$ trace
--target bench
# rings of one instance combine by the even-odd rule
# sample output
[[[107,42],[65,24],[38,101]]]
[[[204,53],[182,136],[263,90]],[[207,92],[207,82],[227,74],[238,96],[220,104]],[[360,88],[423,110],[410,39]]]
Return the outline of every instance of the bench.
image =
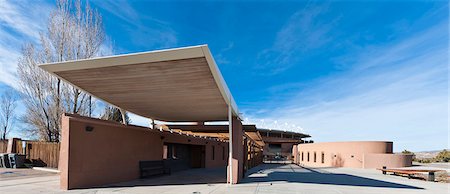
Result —
[[[168,168],[165,164],[163,160],[157,160],[153,161],[139,161],[140,177],[141,178],[146,178],[150,176],[165,174],[170,174],[170,168]]]
[[[428,173],[428,181],[435,181],[435,173],[443,170],[430,170],[412,169],[386,169],[384,166],[383,169],[378,169],[376,170],[381,170],[383,174],[386,174],[388,172],[392,173],[395,175],[405,175],[409,177],[407,178],[412,178],[416,176],[414,175],[420,175],[423,173]]]
[[[399,170],[391,169],[378,169],[376,170],[380,170],[384,173],[382,174],[387,174],[385,173],[389,172],[395,175],[405,175],[409,178],[411,178],[415,175],[419,173],[418,172],[412,171]]]

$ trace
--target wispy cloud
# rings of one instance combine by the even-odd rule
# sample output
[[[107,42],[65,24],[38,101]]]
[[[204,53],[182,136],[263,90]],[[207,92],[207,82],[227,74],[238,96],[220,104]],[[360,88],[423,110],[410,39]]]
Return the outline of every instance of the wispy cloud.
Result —
[[[20,55],[22,45],[27,42],[36,42],[39,38],[39,33],[44,30],[46,19],[51,8],[50,5],[43,2],[34,4],[32,7],[27,2],[21,1],[20,2],[4,0],[0,0],[0,24],[0,81],[14,88],[18,88],[16,75],[17,61]]]
[[[51,7],[47,4],[43,2],[29,6],[29,4],[25,2],[15,2],[7,0],[0,0],[0,8],[3,12],[0,12],[0,19],[2,26],[6,26],[12,31],[13,31],[19,34],[15,36],[29,37],[35,40],[39,39],[39,32],[43,30],[45,25],[42,25],[46,20],[48,12]]]
[[[440,149],[448,146],[448,63],[448,21],[446,20],[423,31],[397,42],[381,45],[376,45],[357,50],[341,57],[338,61],[346,65],[345,70],[307,83],[288,83],[284,85],[277,86],[275,90],[280,93],[287,92],[290,97],[281,102],[270,102],[266,107],[272,111],[261,114],[247,114],[253,121],[260,124],[278,122],[288,126],[292,125],[301,126],[317,140],[321,141],[346,140],[391,140],[395,141],[396,150],[407,149],[417,150],[423,147],[414,142],[426,143],[429,148]]]
[[[148,15],[139,14],[129,2],[125,1],[95,1],[94,3],[118,18],[126,22],[128,25],[124,26],[133,44],[140,46],[151,47],[171,47],[176,46],[177,42],[178,42],[175,30],[171,28],[169,23],[152,17]]]
[[[270,70],[265,72],[270,75],[271,75],[280,73],[288,69],[300,59],[301,54],[306,51],[310,51],[321,47],[332,40],[331,31],[339,19],[338,17],[331,21],[321,20],[318,19],[328,11],[328,5],[322,5],[308,4],[302,9],[294,13],[277,33],[273,44],[270,48],[266,49],[259,53],[257,58],[259,62],[258,68]]]
[[[234,42],[229,42],[226,47],[222,48],[215,57],[216,62],[220,65],[223,65],[231,63],[225,55],[227,54],[227,52],[234,48]]]

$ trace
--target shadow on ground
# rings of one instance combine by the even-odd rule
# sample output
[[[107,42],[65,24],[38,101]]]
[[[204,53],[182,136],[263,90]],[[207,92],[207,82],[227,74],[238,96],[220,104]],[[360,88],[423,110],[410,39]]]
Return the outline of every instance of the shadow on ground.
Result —
[[[181,185],[204,184],[215,184],[226,183],[226,168],[225,167],[221,168],[212,168],[206,169],[202,168],[185,170],[173,173],[170,175],[155,176],[150,178],[143,179],[139,179],[132,181],[125,182],[95,187],[93,188],[105,188],[124,187],[147,186],[158,186]]]
[[[379,180],[346,174],[329,173],[325,171],[320,168],[316,169],[312,169],[290,165],[268,164],[264,164],[259,166],[252,170],[249,174],[241,183],[270,182],[283,181],[295,183],[325,184],[333,185],[356,186],[372,187],[391,188],[416,189],[423,189],[423,188],[407,185],[395,183]]]
[[[250,170],[245,178],[240,182],[243,184],[260,183],[265,182],[270,183],[280,181],[295,183],[323,184],[330,185],[356,186],[386,188],[417,189],[423,189],[423,188],[368,178],[347,174],[330,173],[325,170],[328,168],[317,168],[311,169],[288,164],[262,164]],[[160,176],[147,179],[142,179],[114,184],[106,185],[94,188],[136,187],[134,186],[159,186],[182,185],[205,184],[222,184],[226,183],[226,167],[221,168],[205,169],[193,169],[176,172],[171,175]]]

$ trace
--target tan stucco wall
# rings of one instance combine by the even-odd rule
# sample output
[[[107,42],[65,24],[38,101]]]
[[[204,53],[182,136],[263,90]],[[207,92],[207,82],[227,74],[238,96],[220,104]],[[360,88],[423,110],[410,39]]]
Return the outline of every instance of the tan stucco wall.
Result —
[[[293,145],[292,151],[293,161],[294,163],[298,163],[298,156],[297,158],[298,154],[298,146],[297,145]]]
[[[232,138],[233,148],[232,160],[229,162],[232,162],[233,171],[232,183],[235,184],[241,181],[244,176],[244,152],[245,150],[243,138],[244,133],[241,121],[236,117],[233,116],[232,122],[233,134]],[[230,182],[229,167],[228,165],[227,176],[227,181]]]
[[[299,144],[297,147],[297,157],[296,159],[298,164],[313,167],[333,167],[372,168],[381,164],[388,164],[392,166],[411,166],[411,161],[406,157],[397,156],[396,154],[392,154],[393,148],[393,143],[388,141],[354,141],[352,142],[333,142],[317,143]],[[316,153],[316,162],[314,162],[314,153]],[[322,164],[322,152],[324,155],[324,160]],[[309,152],[310,158],[308,162],[307,158]],[[371,154],[369,157],[365,158],[366,154]],[[302,152],[303,154],[303,161],[302,158]],[[367,165],[363,164],[367,163]]]
[[[190,144],[205,145],[205,167],[211,167],[226,166],[228,158],[222,159],[222,149],[217,148],[224,146],[227,153],[228,143],[191,136],[179,135],[178,133],[162,132],[143,127],[133,126],[126,126],[118,123],[83,117],[72,115],[64,115],[62,121],[62,138],[60,154],[60,162],[59,169],[61,173],[60,185],[62,189],[85,188],[118,182],[131,180],[139,178],[139,161],[144,160],[162,160],[164,142]],[[212,144],[216,147],[215,160],[213,161],[211,155]],[[93,131],[89,132],[85,130],[86,126],[93,127]]]
[[[365,154],[364,157],[363,161],[364,161],[363,167],[366,168],[382,168],[384,165],[388,168],[392,168],[405,167],[412,166],[412,163],[413,155],[399,154]]]

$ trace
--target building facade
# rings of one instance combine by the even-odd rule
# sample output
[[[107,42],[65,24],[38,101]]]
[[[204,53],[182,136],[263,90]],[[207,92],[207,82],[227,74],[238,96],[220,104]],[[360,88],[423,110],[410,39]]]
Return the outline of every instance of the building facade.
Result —
[[[263,156],[265,161],[271,161],[276,160],[289,161],[294,159],[292,154],[294,145],[301,144],[305,141],[301,139],[310,137],[309,135],[305,134],[287,131],[278,130],[262,129],[259,128],[257,129],[260,134],[265,145],[264,146]]]
[[[353,141],[351,142],[333,142],[317,143],[299,144],[294,146],[292,154],[293,154],[295,163],[303,166],[312,167],[340,167],[363,168],[381,168],[385,166],[389,168],[412,166],[412,155],[400,154],[393,154],[393,142],[385,141]]]

